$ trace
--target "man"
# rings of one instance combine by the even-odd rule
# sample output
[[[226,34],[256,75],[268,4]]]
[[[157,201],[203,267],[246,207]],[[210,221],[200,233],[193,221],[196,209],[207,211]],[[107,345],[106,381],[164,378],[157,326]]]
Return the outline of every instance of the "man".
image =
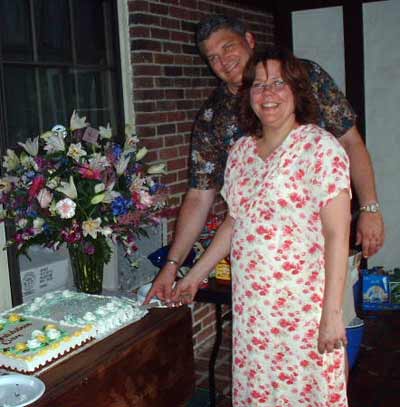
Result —
[[[198,114],[192,134],[192,154],[190,187],[186,195],[178,217],[174,241],[170,249],[167,262],[157,277],[146,298],[146,303],[154,296],[170,302],[172,286],[179,268],[197,239],[204,225],[213,202],[223,183],[224,170],[229,149],[243,134],[237,124],[240,101],[238,91],[241,85],[244,69],[255,48],[255,38],[238,19],[217,15],[208,18],[199,24],[196,35],[197,45],[201,54],[218,78],[222,81],[220,86],[213,92]],[[375,188],[374,174],[370,157],[355,125],[355,115],[347,101],[328,74],[316,63],[309,61],[303,61],[310,77],[315,95],[319,105],[321,118],[321,125],[337,137],[345,149],[350,159],[351,178],[360,203],[360,214],[357,226],[356,245],[361,244],[364,257],[372,256],[382,247],[384,240],[384,228]]]

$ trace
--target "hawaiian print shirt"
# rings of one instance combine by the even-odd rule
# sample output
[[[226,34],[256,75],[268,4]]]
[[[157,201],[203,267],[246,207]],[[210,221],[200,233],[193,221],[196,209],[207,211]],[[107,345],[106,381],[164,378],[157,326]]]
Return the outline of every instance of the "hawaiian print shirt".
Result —
[[[231,94],[224,83],[214,90],[199,112],[195,122],[192,134],[191,166],[190,171],[190,187],[198,189],[215,189],[220,190],[224,181],[224,172],[229,151],[232,145],[244,134],[238,126],[238,116],[241,100],[240,96]],[[356,116],[350,105],[343,94],[338,88],[331,77],[315,62],[303,60],[308,72],[320,110],[320,125],[338,138],[344,134],[355,124]]]

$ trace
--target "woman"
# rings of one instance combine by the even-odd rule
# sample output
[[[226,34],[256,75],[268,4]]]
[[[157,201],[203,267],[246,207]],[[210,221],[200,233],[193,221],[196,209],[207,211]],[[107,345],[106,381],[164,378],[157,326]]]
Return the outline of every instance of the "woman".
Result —
[[[246,81],[253,81],[245,93],[241,120],[251,136],[240,138],[231,150],[225,174],[225,182],[221,192],[228,204],[229,214],[217,233],[210,247],[190,272],[175,288],[174,301],[191,302],[202,280],[221,258],[230,252],[232,268],[233,333],[233,406],[314,407],[347,406],[344,366],[346,338],[341,310],[347,265],[350,212],[350,193],[348,159],[336,139],[314,124],[316,120],[313,100],[306,75],[297,59],[287,52],[274,48],[255,60],[254,67],[247,70]]]

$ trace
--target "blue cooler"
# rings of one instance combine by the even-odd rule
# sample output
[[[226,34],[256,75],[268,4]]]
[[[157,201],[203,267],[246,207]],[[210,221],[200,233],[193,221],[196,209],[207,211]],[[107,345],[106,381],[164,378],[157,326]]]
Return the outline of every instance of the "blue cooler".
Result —
[[[355,317],[346,328],[346,333],[348,342],[347,347],[348,359],[349,365],[349,369],[352,369],[355,364],[357,360],[364,331],[364,323],[359,317]]]

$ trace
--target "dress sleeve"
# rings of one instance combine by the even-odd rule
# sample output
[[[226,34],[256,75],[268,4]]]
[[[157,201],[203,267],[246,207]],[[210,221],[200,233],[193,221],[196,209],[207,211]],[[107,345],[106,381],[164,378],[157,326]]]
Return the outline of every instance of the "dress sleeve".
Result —
[[[349,160],[345,151],[336,139],[330,134],[321,129],[321,136],[316,139],[314,154],[310,168],[311,183],[313,188],[313,198],[319,209],[327,205],[327,203],[338,195],[342,190],[347,190],[351,198]]]
[[[222,196],[226,202],[228,206],[230,216],[236,219],[238,212],[238,206],[237,199],[235,202],[235,193],[234,188],[238,185],[241,168],[241,157],[242,145],[245,139],[246,138],[240,138],[235,144],[232,148],[229,153],[225,170],[224,179],[224,183],[220,192]]]
[[[313,61],[303,60],[302,61],[308,72],[314,95],[317,101],[320,112],[320,126],[328,131],[338,138],[345,134],[349,129],[355,125],[356,121],[356,116],[351,106],[342,92],[327,72],[319,65]]]
[[[212,107],[212,96],[199,111],[194,124],[192,132],[191,149],[190,172],[189,184],[191,188],[206,190],[209,189],[220,189],[223,182],[223,166],[226,161],[227,152],[221,150],[214,133],[214,119],[215,113]]]

